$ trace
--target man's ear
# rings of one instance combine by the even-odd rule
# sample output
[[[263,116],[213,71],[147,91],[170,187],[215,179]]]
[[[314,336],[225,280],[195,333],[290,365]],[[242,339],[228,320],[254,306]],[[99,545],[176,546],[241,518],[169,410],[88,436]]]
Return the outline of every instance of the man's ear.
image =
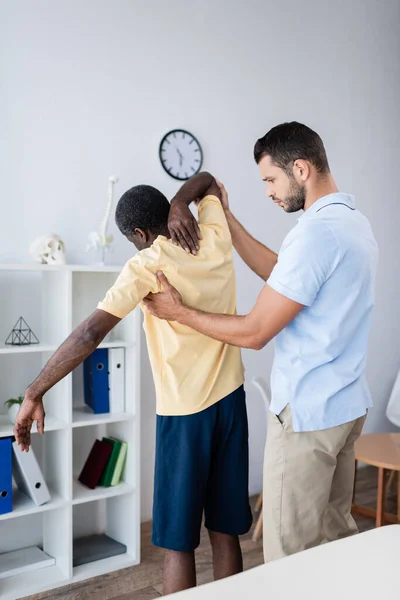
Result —
[[[148,242],[149,238],[148,232],[145,231],[145,230],[138,228],[137,227],[134,231],[135,235],[136,235],[144,242]]]
[[[310,167],[310,165],[306,160],[298,159],[294,162],[293,169],[293,173],[297,181],[301,181],[304,183],[309,177],[311,172]]]

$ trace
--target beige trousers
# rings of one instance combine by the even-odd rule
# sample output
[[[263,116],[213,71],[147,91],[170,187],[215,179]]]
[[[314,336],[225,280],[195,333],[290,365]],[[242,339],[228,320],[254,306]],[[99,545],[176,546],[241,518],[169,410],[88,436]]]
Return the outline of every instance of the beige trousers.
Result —
[[[354,444],[362,432],[366,416],[340,426],[321,431],[297,433],[293,431],[291,411],[289,404],[278,417],[270,413],[265,453],[263,485],[263,527],[264,561],[268,562],[324,543],[352,535],[358,532],[356,524],[351,514],[355,467]]]

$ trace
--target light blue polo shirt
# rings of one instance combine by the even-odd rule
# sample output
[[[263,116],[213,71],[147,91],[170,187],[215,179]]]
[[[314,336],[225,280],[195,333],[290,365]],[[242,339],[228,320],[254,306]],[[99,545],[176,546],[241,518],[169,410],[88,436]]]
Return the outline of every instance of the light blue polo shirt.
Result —
[[[292,411],[294,431],[311,431],[334,427],[361,417],[372,404],[365,376],[366,355],[374,300],[374,283],[378,257],[378,248],[368,220],[355,208],[354,197],[348,194],[334,193],[321,198],[304,213],[284,241],[275,268],[266,283],[279,293],[305,306],[300,313],[276,338],[275,355],[271,377],[271,411],[278,415],[289,402]]]

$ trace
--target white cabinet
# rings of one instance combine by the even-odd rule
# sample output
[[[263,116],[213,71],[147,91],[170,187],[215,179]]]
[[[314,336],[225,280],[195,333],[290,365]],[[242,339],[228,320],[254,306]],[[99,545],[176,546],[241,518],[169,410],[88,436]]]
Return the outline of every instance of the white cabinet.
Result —
[[[0,596],[2,600],[12,600],[136,564],[140,561],[140,464],[139,460],[140,314],[138,309],[130,314],[109,334],[100,347],[113,348],[123,347],[125,352],[125,412],[94,415],[84,404],[82,366],[59,382],[45,397],[46,422],[44,436],[32,434],[32,446],[51,492],[51,502],[38,507],[26,496],[14,488],[12,513],[0,515],[0,554],[36,545],[55,558],[55,565],[41,569],[36,576],[30,573],[0,580]],[[0,265],[0,437],[11,436],[13,427],[7,416],[3,401],[23,393],[53,353],[75,327],[94,310],[120,272],[120,267],[97,267],[70,265],[55,267],[44,265]],[[95,440],[104,436],[113,436],[128,442],[128,448],[123,480],[119,485],[91,490],[81,485],[77,479]],[[127,546],[126,554],[73,567],[74,540],[94,533],[104,533]],[[9,346],[4,343],[15,324],[22,315],[41,343],[27,346]]]

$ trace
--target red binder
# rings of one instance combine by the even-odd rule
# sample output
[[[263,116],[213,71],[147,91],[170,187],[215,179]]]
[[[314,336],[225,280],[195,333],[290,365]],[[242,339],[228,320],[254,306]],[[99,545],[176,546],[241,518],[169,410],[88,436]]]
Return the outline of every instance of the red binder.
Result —
[[[89,455],[79,476],[78,481],[90,489],[94,489],[98,484],[109,459],[113,448],[111,444],[96,439]]]

